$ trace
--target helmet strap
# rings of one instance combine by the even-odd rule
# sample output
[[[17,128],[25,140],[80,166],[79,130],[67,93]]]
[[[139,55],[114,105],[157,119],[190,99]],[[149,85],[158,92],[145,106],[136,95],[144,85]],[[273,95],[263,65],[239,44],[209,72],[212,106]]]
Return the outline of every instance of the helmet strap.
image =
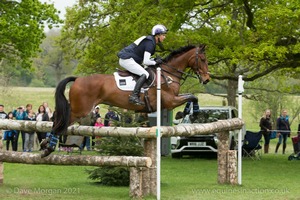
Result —
[[[158,36],[158,43],[162,43],[161,42],[159,35]]]
[[[165,49],[162,43],[159,41],[157,45],[159,46],[162,51],[165,51]]]

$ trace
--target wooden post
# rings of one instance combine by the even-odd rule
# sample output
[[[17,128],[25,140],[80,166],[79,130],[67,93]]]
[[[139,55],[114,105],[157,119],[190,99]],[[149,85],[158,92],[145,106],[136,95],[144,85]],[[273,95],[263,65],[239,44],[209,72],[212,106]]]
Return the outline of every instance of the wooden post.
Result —
[[[218,173],[218,183],[222,184],[227,183],[227,151],[229,150],[229,146],[228,142],[229,134],[228,132],[219,132],[218,135]]]
[[[143,173],[142,188],[143,192],[143,196],[149,195],[154,195],[156,196],[156,155],[156,139],[145,139],[144,142],[144,156],[150,157],[152,161],[152,166],[151,164],[150,168],[145,168],[142,173]]]
[[[237,172],[237,151],[235,150],[228,150],[227,153],[227,182],[234,185],[238,183]]]
[[[4,181],[4,174],[3,176],[4,170],[4,166],[2,162],[0,162],[0,185],[2,185]],[[3,144],[2,140],[3,136],[3,132],[4,131],[0,130],[0,152],[3,151]]]
[[[129,196],[136,199],[141,199],[143,197],[142,182],[143,177],[142,176],[143,172],[142,174],[143,169],[141,168],[134,167],[130,167],[130,187]]]

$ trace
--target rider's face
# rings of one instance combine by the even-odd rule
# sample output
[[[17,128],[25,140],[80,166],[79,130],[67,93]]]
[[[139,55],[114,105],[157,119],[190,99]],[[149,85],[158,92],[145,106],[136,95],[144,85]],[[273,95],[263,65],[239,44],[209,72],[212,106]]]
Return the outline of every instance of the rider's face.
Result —
[[[157,39],[158,37],[157,41],[159,42],[163,42],[166,37],[166,34],[159,34],[161,35],[157,35]]]

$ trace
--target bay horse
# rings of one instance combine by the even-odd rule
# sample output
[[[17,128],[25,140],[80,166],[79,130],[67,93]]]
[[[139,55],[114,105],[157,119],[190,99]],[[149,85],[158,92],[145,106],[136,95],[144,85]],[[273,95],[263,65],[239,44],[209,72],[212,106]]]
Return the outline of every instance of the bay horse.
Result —
[[[139,112],[151,112],[156,111],[156,91],[156,83],[149,88],[147,93],[149,97],[148,101],[152,109],[148,109],[145,105],[135,105],[129,103],[128,98],[132,91],[126,91],[120,90],[117,86],[114,76],[107,74],[95,74],[84,77],[68,77],[61,81],[56,88],[55,97],[55,112],[54,121],[51,134],[48,140],[41,144],[44,150],[41,156],[44,157],[50,154],[55,148],[57,140],[57,136],[66,132],[69,125],[90,113],[95,106],[99,104],[105,104]],[[210,80],[207,61],[205,54],[205,45],[195,46],[188,45],[172,52],[163,60],[163,64],[161,64],[162,81],[161,88],[161,107],[170,110],[189,101],[197,101],[198,99],[192,94],[179,94],[180,85],[180,81],[186,75],[185,70],[189,67],[197,76],[201,83],[205,84]],[[75,82],[70,86],[69,97],[69,102],[66,98],[64,94],[66,86],[69,82]],[[145,94],[141,94],[141,98],[144,99]]]

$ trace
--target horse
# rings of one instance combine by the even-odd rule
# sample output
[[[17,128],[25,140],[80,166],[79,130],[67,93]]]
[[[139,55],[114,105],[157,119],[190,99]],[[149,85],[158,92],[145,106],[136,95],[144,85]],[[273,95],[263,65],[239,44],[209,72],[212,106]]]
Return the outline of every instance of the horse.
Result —
[[[141,94],[141,98],[146,100],[146,105],[135,105],[129,103],[128,98],[132,91],[126,91],[120,90],[117,86],[115,78],[112,74],[95,74],[90,76],[80,77],[69,77],[64,79],[57,85],[55,95],[55,112],[54,121],[51,133],[52,137],[42,145],[44,149],[42,157],[49,155],[55,148],[58,136],[66,133],[68,126],[89,114],[95,106],[99,104],[105,104],[139,112],[152,112],[156,111],[157,97],[156,82],[149,87],[146,93]],[[205,45],[194,46],[193,44],[180,48],[171,52],[167,57],[163,59],[161,66],[162,81],[161,86],[161,108],[171,110],[189,101],[198,101],[198,98],[192,94],[179,94],[180,86],[180,80],[186,78],[184,75],[188,76],[185,70],[189,67],[196,75],[196,76],[202,84],[206,84],[210,78],[208,70],[208,65],[205,53]],[[69,92],[69,102],[64,94],[66,87],[69,82],[74,82],[71,86]]]

